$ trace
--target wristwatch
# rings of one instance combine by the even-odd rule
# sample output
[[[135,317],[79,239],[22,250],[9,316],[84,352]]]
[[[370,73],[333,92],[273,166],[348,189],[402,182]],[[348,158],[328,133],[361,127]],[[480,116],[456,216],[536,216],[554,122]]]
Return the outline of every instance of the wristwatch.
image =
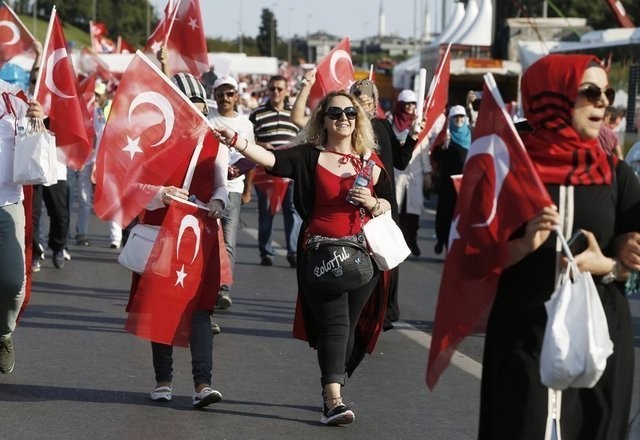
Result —
[[[618,278],[619,268],[619,264],[618,259],[614,257],[613,259],[612,257],[613,262],[613,266],[610,272],[601,277],[601,282],[603,284],[609,284],[616,280]]]

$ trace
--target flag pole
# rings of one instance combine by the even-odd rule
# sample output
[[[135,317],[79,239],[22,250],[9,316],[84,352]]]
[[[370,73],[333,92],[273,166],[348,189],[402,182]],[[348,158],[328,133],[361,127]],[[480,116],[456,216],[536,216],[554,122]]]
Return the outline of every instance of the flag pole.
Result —
[[[165,37],[163,44],[164,47],[166,47],[171,32],[175,21],[176,16],[182,0],[176,0],[176,3],[174,7],[172,12],[172,16],[170,21],[168,30]],[[171,0],[170,3],[172,3]]]
[[[373,81],[373,75],[374,65],[372,64],[370,64],[369,75],[368,77],[369,81]]]
[[[41,62],[40,66],[47,60],[49,44],[53,27],[53,24],[57,13],[55,4],[52,9],[44,45],[43,49],[43,53],[41,58]],[[38,95],[41,81],[44,74],[41,67],[38,72],[38,75],[34,89],[33,96],[35,99]]]
[[[9,11],[14,18],[22,27],[24,31],[28,34],[31,39],[35,41],[36,40],[32,33],[29,30],[15,13],[11,7],[5,2],[7,1],[3,1],[4,6],[7,7]]]

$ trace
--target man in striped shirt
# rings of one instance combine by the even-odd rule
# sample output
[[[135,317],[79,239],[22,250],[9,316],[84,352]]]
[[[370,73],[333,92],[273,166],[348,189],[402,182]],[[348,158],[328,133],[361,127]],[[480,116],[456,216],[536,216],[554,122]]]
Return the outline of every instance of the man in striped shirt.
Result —
[[[253,123],[256,143],[267,149],[275,149],[285,146],[298,134],[298,127],[291,121],[290,116],[291,107],[288,103],[288,93],[287,82],[284,76],[276,75],[269,79],[267,94],[268,101],[254,110],[248,119]],[[259,219],[258,241],[261,260],[260,264],[264,266],[272,266],[275,253],[272,245],[273,215],[270,208],[267,183],[259,184],[260,180],[256,175],[255,185],[258,197]],[[296,268],[296,250],[301,220],[293,205],[293,182],[290,180],[282,201],[282,211],[284,218],[285,237],[287,250],[287,259],[291,268]],[[274,177],[268,179],[280,179]]]

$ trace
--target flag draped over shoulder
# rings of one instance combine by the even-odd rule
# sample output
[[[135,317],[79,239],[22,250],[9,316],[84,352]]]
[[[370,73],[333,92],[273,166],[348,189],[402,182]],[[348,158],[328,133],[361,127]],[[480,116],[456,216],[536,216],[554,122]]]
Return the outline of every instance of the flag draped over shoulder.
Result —
[[[69,54],[61,23],[57,16],[55,8],[53,8],[46,41],[44,47],[43,62],[40,68],[34,94],[42,106],[44,112],[49,118],[51,131],[55,133],[59,159],[72,168],[78,170],[83,167],[93,148],[95,134],[85,101],[80,91],[77,77]]]
[[[0,38],[0,68],[8,61],[15,56],[20,54],[32,48],[35,39],[22,22],[11,8],[5,1],[0,6]]]
[[[426,378],[428,387],[434,389],[440,375],[447,367],[454,351],[463,338],[472,332],[484,330],[485,321],[494,299],[499,279],[506,258],[506,245],[511,234],[544,208],[553,204],[545,188],[537,175],[511,120],[504,109],[504,105],[491,74],[486,74],[483,96],[474,134],[475,139],[470,148],[463,172],[461,185],[450,230],[448,252],[442,275]]]
[[[112,105],[99,147],[96,163],[96,183],[94,206],[97,216],[103,220],[112,220],[125,228],[152,199],[160,188],[175,171],[178,166],[192,156],[196,146],[204,142],[207,135],[217,144],[204,115],[180,92],[178,88],[149,61],[139,50],[130,63],[122,78]]]
[[[355,80],[354,72],[351,55],[349,39],[345,37],[321,60],[317,63],[316,79],[309,96],[308,105],[312,110],[324,95],[332,91],[347,90]]]
[[[198,77],[209,69],[206,41],[204,33],[203,22],[199,4],[199,0],[170,0],[165,8],[163,16],[147,41],[146,50],[156,54],[165,43],[169,52],[169,68],[172,73],[187,71]]]
[[[212,267],[209,261],[218,259],[218,228],[216,219],[207,216],[207,211],[191,203],[172,200],[129,308],[129,313],[125,326],[126,330],[141,338],[160,343],[187,347],[189,342],[192,315],[198,304],[198,294],[201,290],[201,282],[204,277],[204,269],[219,271],[219,267]]]
[[[445,111],[448,100],[448,94],[450,74],[450,50],[451,44],[449,44],[441,57],[435,74],[430,84],[424,106],[424,127],[420,133],[416,144],[418,145],[424,140],[440,115]],[[448,125],[445,122],[445,127]]]

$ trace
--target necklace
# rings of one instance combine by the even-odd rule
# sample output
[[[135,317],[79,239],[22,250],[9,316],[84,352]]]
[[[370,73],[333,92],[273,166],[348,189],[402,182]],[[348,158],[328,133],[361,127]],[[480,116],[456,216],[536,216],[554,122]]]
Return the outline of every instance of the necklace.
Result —
[[[354,165],[354,167],[357,162],[358,158],[352,154],[350,153],[342,153],[326,149],[322,151],[324,151],[340,156],[341,156],[338,160],[339,164],[342,165],[346,164],[351,161]]]

